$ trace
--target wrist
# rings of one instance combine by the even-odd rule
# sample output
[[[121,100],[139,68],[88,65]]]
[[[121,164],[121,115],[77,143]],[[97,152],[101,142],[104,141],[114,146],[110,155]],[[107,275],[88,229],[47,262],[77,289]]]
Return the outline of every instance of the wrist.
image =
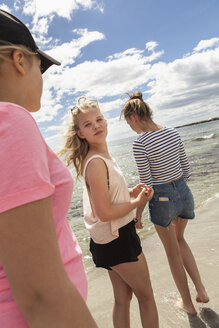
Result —
[[[130,197],[134,197],[133,192],[133,188],[129,188],[129,191]]]

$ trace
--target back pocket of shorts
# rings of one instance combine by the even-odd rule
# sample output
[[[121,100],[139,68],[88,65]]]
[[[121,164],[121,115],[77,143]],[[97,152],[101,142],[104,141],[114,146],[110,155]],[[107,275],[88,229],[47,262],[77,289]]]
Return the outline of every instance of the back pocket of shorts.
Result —
[[[164,227],[168,226],[171,221],[176,217],[175,203],[172,197],[164,193],[158,193],[160,194],[155,194],[151,201],[149,203],[149,209],[151,220],[154,224],[156,224],[160,225]]]

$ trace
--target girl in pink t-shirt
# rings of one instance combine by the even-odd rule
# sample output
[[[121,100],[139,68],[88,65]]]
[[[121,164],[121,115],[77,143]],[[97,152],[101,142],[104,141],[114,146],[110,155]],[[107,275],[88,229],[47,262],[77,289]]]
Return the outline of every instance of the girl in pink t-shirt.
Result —
[[[15,17],[10,14],[0,10],[0,327],[5,328],[44,327],[67,327],[93,328],[97,327],[85,304],[87,293],[87,282],[82,260],[81,250],[67,220],[67,214],[71,201],[73,186],[73,181],[70,172],[46,144],[36,123],[30,113],[39,110],[42,90],[42,74],[50,65],[59,63],[39,50],[26,26]]]

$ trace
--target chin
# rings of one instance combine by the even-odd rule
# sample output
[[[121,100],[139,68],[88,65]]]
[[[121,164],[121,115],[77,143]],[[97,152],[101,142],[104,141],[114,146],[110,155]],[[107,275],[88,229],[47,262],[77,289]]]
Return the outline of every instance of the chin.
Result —
[[[40,110],[41,106],[40,102],[38,105],[33,105],[28,107],[27,110],[30,112],[36,112]]]

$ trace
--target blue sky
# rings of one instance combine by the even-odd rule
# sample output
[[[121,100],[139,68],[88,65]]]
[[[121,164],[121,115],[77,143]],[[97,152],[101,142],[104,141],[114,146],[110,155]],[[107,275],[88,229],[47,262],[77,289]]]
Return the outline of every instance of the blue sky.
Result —
[[[51,67],[44,75],[44,88],[41,110],[34,116],[38,123],[42,133],[51,147],[56,150],[61,146],[63,133],[66,129],[66,122],[71,119],[70,108],[75,104],[78,97],[82,95],[97,99],[104,114],[108,121],[109,132],[108,141],[133,135],[130,129],[124,122],[119,120],[120,112],[123,104],[127,98],[125,93],[140,90],[153,110],[155,121],[163,125],[175,126],[219,116],[219,4],[218,0],[106,0],[0,0],[0,7],[11,12],[23,21],[32,32],[39,47],[62,62],[61,67]]]

